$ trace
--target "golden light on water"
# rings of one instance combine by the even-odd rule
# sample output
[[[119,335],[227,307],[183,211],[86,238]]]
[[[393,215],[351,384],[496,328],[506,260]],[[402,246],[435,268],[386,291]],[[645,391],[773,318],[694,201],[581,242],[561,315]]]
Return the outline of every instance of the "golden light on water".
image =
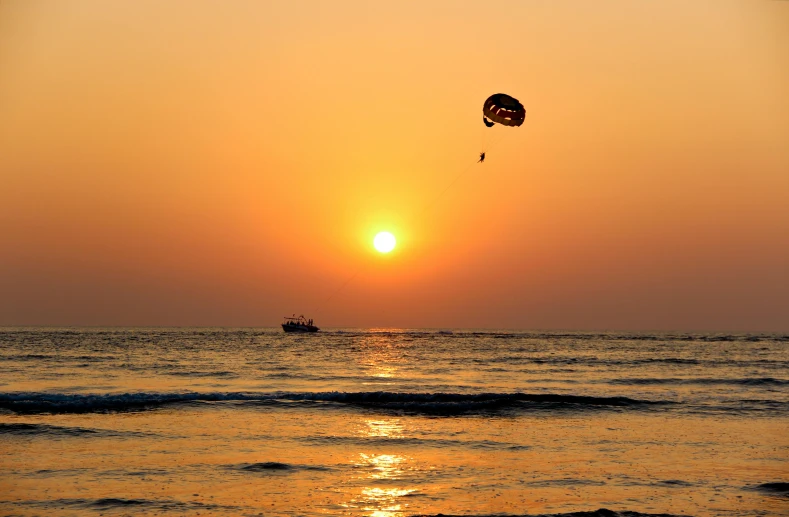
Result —
[[[379,378],[396,378],[403,361],[402,352],[398,347],[394,346],[385,338],[373,335],[364,340],[361,353],[357,355],[359,365],[367,370],[369,376]],[[390,332],[394,329],[384,328],[370,329],[375,333],[383,333]],[[377,386],[381,383],[376,381]]]
[[[372,467],[373,471],[370,475],[370,479],[398,479],[402,474],[400,464],[407,460],[404,456],[389,454],[370,454],[360,453],[361,462],[360,463],[368,467]]]
[[[373,244],[376,250],[382,253],[388,253],[393,250],[396,244],[396,240],[393,234],[389,232],[380,232],[375,236]]]
[[[402,517],[410,505],[401,499],[419,491],[415,488],[410,488],[407,481],[399,481],[406,476],[406,472],[413,469],[411,458],[397,454],[384,454],[372,451],[367,453],[360,453],[351,461],[362,474],[356,479],[364,483],[355,497],[343,505],[348,508],[360,508],[370,517]],[[370,438],[402,438],[404,434],[403,422],[398,418],[380,418],[361,421],[357,432],[361,435]]]
[[[401,498],[415,492],[415,489],[396,487],[367,486],[363,488],[357,503],[367,511],[371,511],[370,517],[381,517],[386,516],[391,517],[403,515],[403,505],[400,501]],[[407,462],[407,458],[399,455],[387,454],[367,454],[361,453],[357,464],[368,468],[372,467],[372,473],[368,475],[370,480],[379,482],[397,480],[405,473],[401,465]]]
[[[384,419],[382,420],[366,420],[367,429],[362,432],[368,437],[376,437],[399,438],[403,437],[403,427],[399,419]]]
[[[371,505],[363,508],[372,512],[369,517],[399,517],[404,515],[403,510],[403,505],[397,502],[398,498],[406,496],[415,491],[413,490],[406,490],[395,488],[365,488],[362,493]]]

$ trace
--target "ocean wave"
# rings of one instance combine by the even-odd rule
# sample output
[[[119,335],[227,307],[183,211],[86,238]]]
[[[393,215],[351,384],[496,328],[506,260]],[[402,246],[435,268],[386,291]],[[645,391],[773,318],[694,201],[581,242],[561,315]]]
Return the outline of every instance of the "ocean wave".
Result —
[[[709,385],[729,385],[752,386],[784,386],[789,385],[789,380],[777,379],[768,377],[766,378],[738,378],[730,379],[708,378],[644,378],[616,379],[608,381],[606,383],[617,385],[651,385],[674,384]]]
[[[229,371],[184,371],[174,370],[172,371],[162,371],[161,374],[173,376],[192,377],[200,378],[201,377],[212,377],[233,378],[238,377],[237,373]]]
[[[146,392],[115,394],[64,394],[33,392],[0,393],[0,408],[19,413],[91,413],[136,411],[183,403],[242,402],[270,404],[302,402],[333,403],[342,406],[353,406],[376,410],[395,410],[407,412],[446,415],[507,410],[517,411],[550,410],[636,409],[670,403],[666,401],[638,400],[620,396],[610,397],[552,394],[500,393],[484,393],[474,394],[450,393],[355,392],[294,392],[256,393],[252,392],[174,393],[154,393]]]
[[[624,331],[606,332],[556,332],[517,330],[451,329],[386,329],[326,328],[319,333],[324,336],[351,337],[378,336],[408,336],[415,337],[430,336],[443,339],[485,338],[544,339],[571,339],[581,341],[642,341],[665,342],[677,341],[686,342],[789,342],[789,334],[779,333],[721,333],[629,332]],[[127,328],[59,328],[7,327],[0,330],[0,344],[6,341],[52,345],[60,345],[64,341],[80,340],[89,337],[101,342],[111,344],[129,340],[144,343],[153,343],[174,338],[183,339],[187,338],[201,341],[211,341],[226,338],[247,340],[272,334],[281,335],[278,328],[170,328],[131,327]]]
[[[789,401],[781,400],[736,399],[719,402],[711,402],[707,404],[695,404],[689,403],[685,405],[684,410],[690,414],[711,415],[741,416],[756,417],[782,417],[789,412]]]
[[[670,364],[695,365],[700,364],[699,360],[690,358],[682,358],[671,357],[667,358],[648,358],[639,360],[627,361],[622,361],[621,364],[649,364],[653,363]]]
[[[242,507],[203,503],[196,501],[187,502],[170,499],[137,499],[115,498],[86,499],[82,498],[67,499],[63,498],[43,501],[18,501],[13,504],[25,506],[30,506],[48,509],[67,507],[95,510],[126,510],[141,511],[148,510],[171,511],[214,510],[238,510]]]
[[[661,367],[665,365],[682,367],[687,366],[692,367],[699,366],[716,368],[721,367],[736,367],[740,368],[753,367],[776,369],[784,369],[789,367],[789,362],[781,360],[763,359],[712,359],[706,360],[689,358],[669,357],[663,358],[655,357],[636,359],[613,359],[593,357],[552,356],[548,357],[531,357],[527,355],[504,355],[500,356],[472,359],[471,362],[483,365],[495,364],[520,365],[529,364],[580,368],[587,367],[605,367],[610,368],[654,366]]]
[[[247,463],[231,466],[232,469],[248,472],[270,472],[293,471],[300,470],[323,471],[332,470],[328,467],[312,465],[299,465],[269,461],[271,462]]]
[[[245,464],[235,467],[240,470],[249,471],[260,471],[283,470],[291,470],[295,468],[289,464],[278,462],[261,462],[263,463]]]
[[[2,359],[8,361],[49,361],[49,360],[61,362],[66,361],[84,361],[95,362],[110,361],[116,359],[116,356],[108,355],[75,355],[53,354],[29,353],[27,354],[21,354],[1,355]]]
[[[497,339],[534,339],[538,340],[553,339],[571,339],[581,341],[639,341],[662,342],[680,341],[685,342],[739,342],[788,341],[789,336],[781,334],[702,334],[680,333],[643,333],[613,332],[609,333],[591,332],[559,332],[472,330],[457,329],[451,330],[415,329],[324,329],[321,334],[348,337],[380,336],[385,337],[434,337],[450,339],[484,338]]]
[[[390,446],[423,448],[427,447],[434,448],[450,448],[454,447],[481,450],[507,450],[514,451],[531,449],[531,446],[512,443],[487,440],[472,440],[466,439],[462,440],[423,438],[396,436],[309,436],[298,439],[304,444],[318,446],[349,445],[366,447],[373,446]]]
[[[672,514],[653,514],[627,510],[619,511],[615,511],[604,508],[593,511],[584,511],[556,514],[536,514],[508,515],[508,517],[680,517]],[[462,516],[456,515],[437,514],[435,515],[427,514],[413,515],[413,517],[460,517]],[[487,517],[501,516],[503,514],[466,514],[462,517]]]
[[[68,427],[45,424],[15,423],[0,423],[0,436],[4,435],[17,436],[39,436],[48,438],[59,437],[109,437],[150,436],[146,433],[131,432],[123,431],[124,432],[110,430],[85,428],[79,427]]]
[[[587,479],[580,479],[569,478],[565,479],[558,479],[534,481],[525,482],[525,485],[537,488],[537,487],[548,488],[564,486],[603,486],[607,484],[603,481]]]
[[[26,477],[45,478],[52,478],[74,476],[82,476],[93,472],[93,469],[89,468],[69,468],[67,469],[41,469],[28,473]]]
[[[789,498],[789,482],[769,482],[745,488],[759,491],[770,495],[774,495]]]
[[[655,485],[659,486],[676,487],[690,487],[694,486],[694,484],[686,481],[673,479],[667,480],[661,480],[656,482]]]

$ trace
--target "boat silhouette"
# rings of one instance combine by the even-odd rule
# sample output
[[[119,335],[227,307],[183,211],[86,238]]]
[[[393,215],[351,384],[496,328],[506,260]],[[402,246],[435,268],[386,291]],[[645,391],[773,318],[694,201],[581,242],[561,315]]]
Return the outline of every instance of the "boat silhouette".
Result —
[[[316,332],[320,330],[317,326],[313,325],[311,319],[307,319],[302,315],[295,317],[295,315],[291,317],[285,317],[282,327],[285,332]]]

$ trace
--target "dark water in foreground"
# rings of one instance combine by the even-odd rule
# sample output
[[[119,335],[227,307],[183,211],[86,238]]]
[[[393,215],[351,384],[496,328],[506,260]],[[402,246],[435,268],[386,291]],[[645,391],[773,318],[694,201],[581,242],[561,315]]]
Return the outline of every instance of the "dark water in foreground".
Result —
[[[418,515],[562,514],[600,516],[657,514],[715,516],[789,515],[789,335],[566,333],[406,330],[332,330],[315,335],[287,335],[276,329],[58,329],[0,328],[0,515]]]

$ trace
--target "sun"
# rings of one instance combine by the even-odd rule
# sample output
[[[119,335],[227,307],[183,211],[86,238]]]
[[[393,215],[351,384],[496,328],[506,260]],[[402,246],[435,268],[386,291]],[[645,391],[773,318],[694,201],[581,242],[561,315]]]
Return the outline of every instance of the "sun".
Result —
[[[393,234],[386,232],[379,232],[375,237],[373,243],[376,250],[382,253],[387,253],[393,250],[396,244],[396,240]]]

